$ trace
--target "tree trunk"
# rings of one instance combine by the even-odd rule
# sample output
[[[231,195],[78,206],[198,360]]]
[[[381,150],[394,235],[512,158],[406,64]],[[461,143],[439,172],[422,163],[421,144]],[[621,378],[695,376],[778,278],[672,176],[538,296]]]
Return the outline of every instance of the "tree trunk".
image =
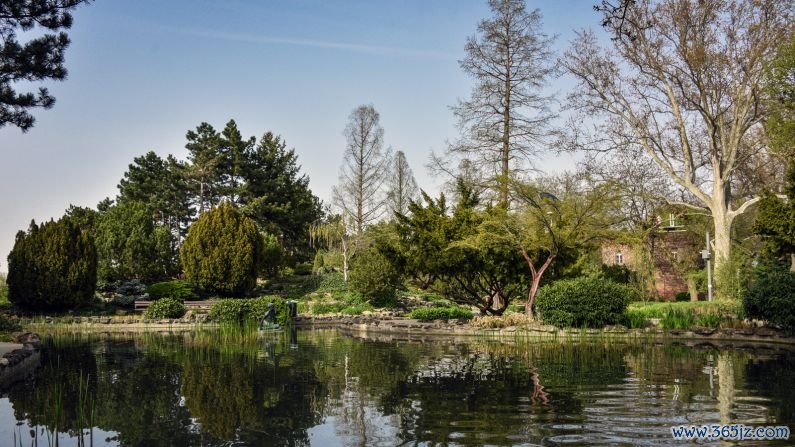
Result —
[[[347,244],[343,236],[342,240],[343,254],[343,271],[344,281],[347,282],[348,276],[348,257]]]
[[[794,253],[792,254],[791,255],[791,265],[790,270],[791,272],[795,272],[795,253]]]

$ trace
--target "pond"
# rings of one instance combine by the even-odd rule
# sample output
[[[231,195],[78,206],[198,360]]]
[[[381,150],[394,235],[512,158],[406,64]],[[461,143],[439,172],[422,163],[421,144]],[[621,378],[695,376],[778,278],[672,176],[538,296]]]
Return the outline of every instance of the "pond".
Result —
[[[162,335],[150,334],[105,336],[85,334],[46,335],[39,368],[31,380],[16,385],[0,399],[0,445],[247,446],[293,445],[344,446],[444,445],[545,445],[682,445],[672,439],[670,426],[684,424],[741,423],[748,425],[786,425],[795,429],[795,354],[784,349],[721,350],[709,347],[602,342],[538,342],[515,340],[505,344],[487,340],[416,342],[385,342],[353,338],[330,331],[295,331],[261,336],[232,334],[224,331]]]

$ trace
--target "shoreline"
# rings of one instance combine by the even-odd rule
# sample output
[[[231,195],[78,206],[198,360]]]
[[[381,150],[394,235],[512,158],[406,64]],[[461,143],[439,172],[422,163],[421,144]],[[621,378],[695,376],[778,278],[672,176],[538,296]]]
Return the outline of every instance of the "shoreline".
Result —
[[[438,320],[429,322],[398,317],[361,316],[341,316],[299,317],[294,324],[297,329],[338,329],[345,335],[363,338],[379,338],[385,340],[414,340],[419,341],[437,339],[491,339],[495,341],[507,341],[511,339],[580,341],[587,340],[643,341],[658,343],[681,341],[702,342],[723,345],[748,344],[763,344],[795,347],[795,338],[777,330],[765,327],[753,328],[718,328],[694,327],[686,330],[651,327],[640,329],[629,329],[622,326],[612,326],[601,329],[560,329],[550,326],[512,326],[501,328],[487,328],[473,326],[467,322],[452,320],[448,322]],[[24,325],[28,330],[47,333],[53,329],[77,332],[175,332],[220,328],[220,324],[203,321],[169,320],[154,320],[148,321],[131,319],[84,317],[77,321],[63,322],[54,319],[44,322],[29,322]]]

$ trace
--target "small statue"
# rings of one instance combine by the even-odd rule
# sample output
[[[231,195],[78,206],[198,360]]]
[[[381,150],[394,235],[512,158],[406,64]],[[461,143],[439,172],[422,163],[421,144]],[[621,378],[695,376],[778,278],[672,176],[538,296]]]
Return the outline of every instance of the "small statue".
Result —
[[[277,313],[273,303],[268,303],[267,310],[262,321],[260,325],[260,330],[268,330],[272,331],[280,329],[280,325],[276,322]]]

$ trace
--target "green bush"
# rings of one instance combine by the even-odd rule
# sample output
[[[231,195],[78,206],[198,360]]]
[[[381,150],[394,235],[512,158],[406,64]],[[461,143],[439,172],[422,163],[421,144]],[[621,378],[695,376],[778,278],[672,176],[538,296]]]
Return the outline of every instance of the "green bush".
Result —
[[[181,301],[173,298],[163,298],[156,301],[152,302],[146,310],[144,318],[149,319],[181,318],[185,313],[186,309]]]
[[[471,319],[473,315],[469,309],[455,306],[456,307],[446,307],[442,308],[438,307],[430,308],[418,308],[411,311],[408,315],[409,318],[421,320],[425,321],[436,320],[463,319]]]
[[[690,301],[690,293],[685,291],[684,291],[677,293],[675,296],[675,301],[679,302]]]
[[[779,269],[771,270],[764,270],[760,269],[754,282],[744,296],[743,305],[746,317],[756,319],[764,320],[771,324],[781,327],[790,332],[795,332],[795,273]]]
[[[312,265],[308,263],[297,263],[293,268],[293,274],[295,275],[304,276],[309,275],[313,273],[312,269]]]
[[[313,273],[318,274],[325,273],[324,251],[318,251],[315,255],[313,263]]]
[[[225,203],[203,214],[190,228],[181,250],[181,258],[187,279],[201,288],[226,296],[243,296],[254,288],[263,257],[263,242],[254,222],[231,205]]]
[[[720,314],[714,313],[708,313],[704,314],[701,314],[696,317],[696,325],[698,326],[716,328],[720,327],[722,319]]]
[[[189,282],[180,280],[176,280],[174,281],[161,282],[150,285],[146,290],[152,300],[157,300],[163,298],[173,298],[182,301],[197,299],[197,296]]]
[[[285,325],[290,323],[289,315],[287,307],[287,302],[282,298],[275,296],[264,296],[253,299],[223,299],[219,300],[211,307],[209,316],[210,320],[221,323],[234,324],[241,324],[246,321],[249,321],[257,323],[261,322],[267,312],[268,304],[273,303],[277,314],[278,323]]]
[[[283,253],[282,247],[277,237],[269,233],[262,233],[263,249],[261,267],[261,271],[264,277],[272,278],[278,275],[279,269],[282,263]]]
[[[0,333],[8,333],[18,331],[20,331],[22,328],[17,317],[4,313],[0,313]]]
[[[606,325],[620,323],[626,308],[630,300],[631,292],[628,287],[609,280],[596,277],[583,277],[569,280],[561,280],[541,288],[536,299],[535,310],[544,322],[559,327],[588,327],[599,328]]]
[[[97,275],[97,257],[93,239],[89,233],[81,230],[79,226],[69,218],[63,218],[58,221],[52,221],[37,225],[32,221],[27,233],[21,231],[17,233],[14,246],[8,257],[8,274],[9,300],[17,306],[44,311],[73,309],[89,303],[94,297]]]
[[[366,297],[376,306],[383,306],[393,302],[397,288],[401,286],[401,278],[399,273],[391,262],[376,249],[368,249],[358,254],[353,260],[349,277],[350,288]]]

